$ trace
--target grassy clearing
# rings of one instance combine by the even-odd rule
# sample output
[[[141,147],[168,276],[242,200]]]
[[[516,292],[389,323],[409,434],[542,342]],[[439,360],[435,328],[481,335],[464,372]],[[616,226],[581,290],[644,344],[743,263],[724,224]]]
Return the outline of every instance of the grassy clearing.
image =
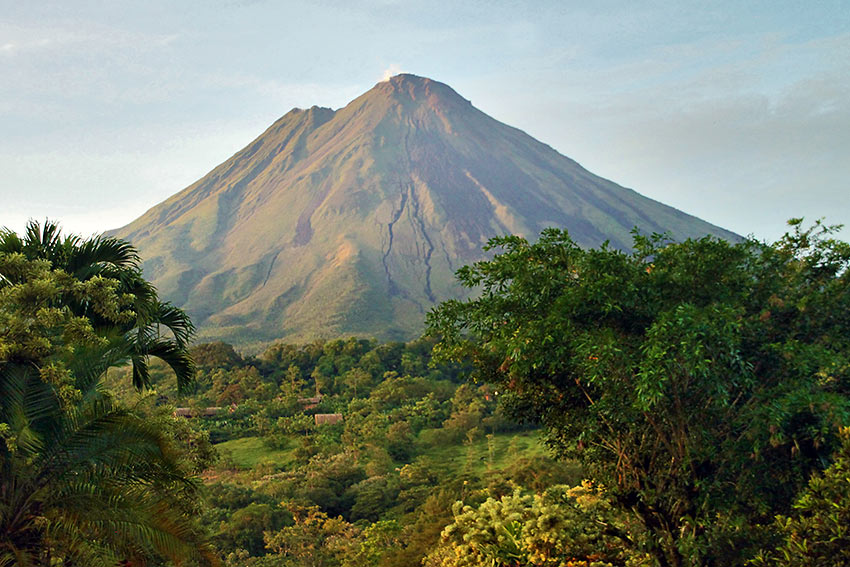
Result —
[[[246,437],[220,443],[215,446],[222,458],[223,463],[232,464],[241,469],[251,469],[261,462],[272,462],[276,465],[283,465],[291,462],[292,458],[289,450],[278,450],[269,448],[263,441],[262,437]]]
[[[537,430],[517,433],[503,433],[477,439],[471,442],[443,443],[424,443],[420,439],[418,455],[429,459],[441,470],[450,477],[465,476],[484,478],[497,471],[509,470],[511,466],[523,460],[548,457],[548,451],[541,441],[541,435]],[[216,468],[217,474],[229,473],[239,478],[252,471],[256,472],[258,465],[266,464],[269,473],[295,466],[296,461],[290,449],[279,450],[269,448],[260,437],[244,437],[215,445],[223,459]],[[564,462],[564,470],[574,470],[575,475],[581,474],[577,465]]]
[[[465,469],[474,474],[480,475],[489,469],[494,470],[501,469],[507,466],[518,458],[546,455],[546,449],[540,441],[539,432],[535,431],[528,432],[496,434],[489,438],[483,437],[470,443],[439,445],[432,446],[424,450],[423,454],[444,464],[452,469],[459,470]]]
[[[466,468],[473,473],[480,474],[489,468],[498,469],[503,468],[519,457],[529,457],[547,454],[537,431],[529,432],[496,434],[490,439],[483,437],[472,442],[432,446],[424,449],[423,454],[455,470]],[[261,463],[271,462],[280,467],[293,461],[290,449],[279,450],[270,448],[263,442],[263,438],[254,436],[235,439],[214,445],[221,455],[223,465],[231,464],[240,469],[248,470]]]

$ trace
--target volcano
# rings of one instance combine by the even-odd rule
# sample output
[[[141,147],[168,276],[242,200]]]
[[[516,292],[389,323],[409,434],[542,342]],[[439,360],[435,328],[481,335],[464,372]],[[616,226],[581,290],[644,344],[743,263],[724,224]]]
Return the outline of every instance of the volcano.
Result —
[[[541,142],[484,114],[444,83],[404,73],[379,84],[338,111],[317,107],[289,111],[246,147],[198,181],[112,233],[133,243],[144,258],[144,275],[158,287],[160,295],[188,311],[199,328],[201,340],[221,339],[240,345],[282,339],[301,341],[355,334],[395,340],[412,338],[422,331],[425,312],[438,302],[463,295],[452,274],[458,267],[483,258],[482,245],[494,235],[517,234],[533,240],[544,227],[564,227],[581,246],[596,246],[607,240],[615,247],[629,249],[633,227],[643,232],[669,232],[676,240],[709,234],[733,240],[738,236],[597,176]]]

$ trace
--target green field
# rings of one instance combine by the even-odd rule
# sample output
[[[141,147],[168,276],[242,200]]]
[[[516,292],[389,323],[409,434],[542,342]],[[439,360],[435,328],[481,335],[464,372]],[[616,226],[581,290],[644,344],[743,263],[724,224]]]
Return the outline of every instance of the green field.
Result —
[[[520,457],[529,457],[546,454],[546,449],[540,441],[539,433],[535,431],[516,433],[502,433],[493,435],[489,438],[481,438],[469,443],[432,446],[423,451],[423,455],[450,466],[453,469],[467,468],[472,472],[480,475],[488,469],[500,469],[505,467],[513,460]]]
[[[263,462],[272,462],[276,465],[283,465],[291,462],[290,451],[269,448],[263,441],[262,437],[245,437],[220,443],[215,446],[221,456],[222,463],[226,465],[231,464],[241,469],[250,469]]]
[[[489,471],[504,470],[519,459],[548,456],[548,452],[542,441],[538,431],[525,431],[517,433],[501,433],[478,439],[471,443],[436,445],[430,446],[422,451],[421,456],[428,458],[437,463],[446,470],[458,473],[465,472],[480,477]],[[274,449],[267,446],[261,437],[251,436],[219,443],[215,446],[221,456],[220,466],[231,466],[241,470],[250,470],[262,463],[272,464],[275,469],[284,468],[295,462],[291,450]]]

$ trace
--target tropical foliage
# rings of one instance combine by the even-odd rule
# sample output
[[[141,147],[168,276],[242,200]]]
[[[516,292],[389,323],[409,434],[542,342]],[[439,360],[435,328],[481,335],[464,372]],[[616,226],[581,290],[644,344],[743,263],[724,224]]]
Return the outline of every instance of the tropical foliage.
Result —
[[[850,245],[830,238],[831,229],[820,224],[806,230],[794,219],[792,232],[772,246],[752,240],[734,244],[710,237],[671,244],[662,235],[636,236],[632,253],[607,248],[581,250],[564,231],[546,230],[535,245],[513,236],[492,240],[488,248],[502,250],[494,258],[462,269],[458,275],[465,285],[483,290],[476,300],[446,302],[430,316],[430,332],[443,338],[436,348],[444,359],[474,359],[481,379],[499,384],[514,415],[541,420],[552,446],[562,455],[578,459],[591,477],[607,486],[613,502],[640,529],[625,538],[636,551],[649,553],[661,566],[733,564],[770,541],[767,527],[776,513],[786,513],[812,472],[826,468],[838,443],[837,428],[848,423],[850,369]]]
[[[84,361],[69,368],[74,392],[72,399],[63,399],[54,385],[45,381],[34,366],[0,364],[0,418],[3,442],[0,453],[0,565],[51,565],[50,560],[60,560],[66,565],[116,565],[119,560],[164,557],[214,561],[211,551],[202,545],[202,535],[191,519],[196,508],[199,487],[182,464],[179,451],[160,427],[116,405],[100,387],[98,377],[107,366],[88,352]]]
[[[579,249],[564,232],[546,231],[535,245],[511,236],[490,243],[503,249],[493,259],[460,270],[461,281],[482,291],[477,300],[444,303],[429,319],[435,338],[387,344],[359,338],[272,345],[258,356],[246,356],[223,342],[187,347],[192,328],[184,314],[161,302],[140,274],[133,249],[111,239],[64,239],[50,226],[31,225],[25,237],[3,232],[0,275],[0,565],[205,564],[222,560],[227,566],[426,567],[653,567],[671,565],[843,565],[846,553],[850,483],[847,479],[850,413],[850,249],[819,224],[807,230],[796,220],[793,232],[772,245],[751,241],[730,243],[708,238],[672,244],[659,235],[636,238],[634,252]],[[542,433],[554,453],[548,454],[536,444]],[[202,471],[207,482],[203,500],[196,475]]]
[[[539,447],[537,432],[508,420],[498,406],[498,395],[489,385],[468,383],[462,366],[430,364],[433,341],[382,344],[372,340],[351,338],[298,345],[275,343],[257,357],[243,356],[224,343],[199,344],[191,349],[200,371],[190,394],[181,396],[156,365],[152,365],[152,379],[163,408],[172,403],[199,410],[216,406],[225,394],[237,403],[183,421],[208,431],[221,457],[207,474],[209,499],[201,517],[226,563],[236,566],[319,565],[352,567],[416,565],[439,542],[442,529],[452,521],[452,504],[461,498],[471,506],[513,491],[521,486],[542,490],[557,483],[577,483],[582,477],[573,463],[556,463]],[[316,424],[315,414],[340,413],[341,423]],[[111,373],[110,384],[125,384],[127,375]]]
[[[63,236],[57,224],[45,220],[43,225],[30,221],[22,237],[7,229],[0,230],[0,252],[10,260],[14,259],[46,262],[57,278],[75,286],[52,298],[51,308],[61,308],[74,317],[86,319],[95,333],[110,341],[112,348],[129,357],[133,365],[133,384],[138,388],[149,385],[148,365],[150,357],[162,359],[175,371],[179,387],[184,387],[194,378],[194,367],[186,348],[195,328],[186,314],[169,303],[159,301],[154,287],[142,277],[138,253],[129,243],[115,238],[99,236],[86,240],[76,235]],[[20,283],[22,274],[0,272],[0,282]]]
[[[193,518],[197,505],[197,484],[174,439],[156,420],[145,419],[116,403],[101,383],[107,368],[134,361],[133,380],[140,385],[146,383],[146,357],[156,352],[182,372],[184,385],[192,368],[185,346],[191,329],[186,316],[159,302],[154,291],[141,280],[133,248],[112,239],[81,240],[75,237],[61,239],[55,225],[47,223],[42,231],[32,222],[23,240],[7,230],[0,234],[0,477],[0,565],[115,565],[119,561],[159,558],[216,562]],[[168,323],[175,333],[170,340],[154,338],[155,326]]]
[[[603,490],[587,481],[575,487],[552,486],[542,494],[523,494],[519,489],[498,499],[491,497],[477,507],[456,503],[454,507],[454,521],[443,530],[441,545],[432,551],[423,563],[427,567],[476,567],[482,565],[499,566],[606,567],[647,564],[644,558],[630,556],[623,541],[625,531],[623,515],[612,507]]]
[[[841,431],[842,445],[829,468],[822,473],[815,474],[794,504],[793,511],[786,516],[777,516],[775,525],[784,540],[777,550],[760,553],[753,565],[773,565],[777,567],[838,567],[850,564],[850,427]]]

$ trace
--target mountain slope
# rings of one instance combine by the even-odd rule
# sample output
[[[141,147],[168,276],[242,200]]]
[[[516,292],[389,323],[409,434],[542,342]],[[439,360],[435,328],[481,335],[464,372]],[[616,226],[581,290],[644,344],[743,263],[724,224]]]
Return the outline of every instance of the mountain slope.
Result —
[[[408,338],[420,332],[424,314],[435,302],[457,295],[453,270],[481,257],[481,247],[491,236],[512,233],[532,238],[548,225],[567,228],[578,243],[591,247],[609,239],[614,246],[628,248],[631,228],[671,233],[678,238],[711,234],[734,239],[733,234],[599,177],[519,130],[489,118],[443,83],[410,75],[400,75],[378,85],[338,111],[316,107],[288,112],[250,145],[193,184],[114,233],[135,243],[145,259],[144,271],[164,296],[187,310],[200,327],[202,336],[244,343],[285,337],[298,340],[355,333],[387,338]]]

